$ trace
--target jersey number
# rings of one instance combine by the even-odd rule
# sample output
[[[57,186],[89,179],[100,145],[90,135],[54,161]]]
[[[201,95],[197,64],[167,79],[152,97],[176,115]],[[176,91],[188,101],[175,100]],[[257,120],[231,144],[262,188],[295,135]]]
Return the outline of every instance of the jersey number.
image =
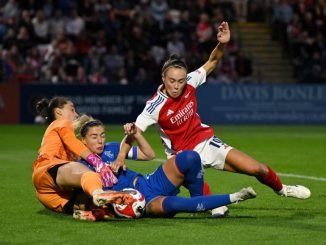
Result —
[[[220,140],[220,139],[215,136],[214,135],[212,139],[209,143],[209,144],[218,148],[219,148],[223,145],[225,144]]]

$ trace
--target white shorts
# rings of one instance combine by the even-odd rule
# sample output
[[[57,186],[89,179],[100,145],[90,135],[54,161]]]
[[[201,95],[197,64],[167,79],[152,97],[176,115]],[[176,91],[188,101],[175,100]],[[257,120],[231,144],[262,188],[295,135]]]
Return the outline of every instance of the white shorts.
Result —
[[[202,164],[204,168],[212,167],[219,170],[223,170],[224,168],[226,156],[228,153],[232,148],[233,147],[229,146],[221,141],[220,139],[215,136],[212,137],[202,142],[197,145],[193,150],[199,153],[201,158]]]

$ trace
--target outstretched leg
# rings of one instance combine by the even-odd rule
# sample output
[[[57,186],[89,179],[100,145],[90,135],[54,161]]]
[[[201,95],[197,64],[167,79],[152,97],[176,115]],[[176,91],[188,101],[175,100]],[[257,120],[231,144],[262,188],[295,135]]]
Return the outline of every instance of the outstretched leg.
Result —
[[[229,152],[226,157],[225,165],[224,166],[224,170],[232,172],[236,172],[245,174],[255,176],[259,182],[270,187],[278,194],[284,196],[288,196],[295,197],[301,199],[305,199],[310,197],[310,191],[306,187],[295,185],[297,186],[290,186],[282,184],[282,183],[276,172],[267,165],[262,164],[250,157],[244,153],[238,150],[233,148]]]
[[[238,192],[231,194],[219,195],[201,196],[197,196],[189,198],[175,196],[159,197],[151,201],[146,207],[146,213],[150,216],[155,216],[172,217],[177,213],[184,212],[188,212],[192,213],[197,212],[201,212],[213,209],[222,206],[241,201],[257,197],[255,191],[250,187],[247,188],[244,188]]]

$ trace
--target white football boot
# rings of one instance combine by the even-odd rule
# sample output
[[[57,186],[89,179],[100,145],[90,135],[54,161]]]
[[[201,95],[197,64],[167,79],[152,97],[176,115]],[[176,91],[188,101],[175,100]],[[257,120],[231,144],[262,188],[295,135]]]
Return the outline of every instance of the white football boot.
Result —
[[[226,216],[229,212],[228,207],[226,206],[223,206],[210,210],[211,214],[212,217],[215,218],[221,218]]]
[[[300,199],[306,199],[310,197],[311,195],[311,191],[307,188],[303,186],[299,185],[284,185],[283,183],[283,188],[276,194],[278,194],[285,197],[292,197]]]
[[[237,203],[241,201],[246,201],[244,200],[255,198],[256,196],[256,192],[254,191],[252,187],[247,187],[242,189],[238,192],[231,194],[230,195],[230,199],[231,203]]]

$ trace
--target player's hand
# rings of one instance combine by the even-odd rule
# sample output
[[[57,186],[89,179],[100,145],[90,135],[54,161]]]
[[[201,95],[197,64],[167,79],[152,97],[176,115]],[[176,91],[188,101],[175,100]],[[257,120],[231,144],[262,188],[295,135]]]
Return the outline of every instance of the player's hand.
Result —
[[[117,158],[115,161],[110,164],[110,166],[111,170],[115,173],[118,173],[119,169],[122,168],[124,172],[125,170],[126,172],[127,167],[124,160],[121,160]]]
[[[94,167],[96,172],[100,174],[103,186],[104,187],[112,187],[118,180],[109,167],[102,161],[100,157],[93,153],[92,153],[88,155],[85,160],[91,165]]]
[[[136,123],[126,123],[124,126],[124,131],[126,135],[135,135],[137,132],[137,128],[135,124]]]
[[[113,185],[113,184],[117,183],[118,180],[116,176],[115,176],[110,168],[111,167],[106,166],[106,165],[103,161],[102,164],[98,165],[97,169],[96,167],[96,172],[100,174],[102,182],[103,187],[112,187]]]
[[[219,42],[224,44],[229,42],[230,40],[230,32],[228,22],[223,22],[218,26],[217,30],[218,28],[217,38],[218,42]]]

